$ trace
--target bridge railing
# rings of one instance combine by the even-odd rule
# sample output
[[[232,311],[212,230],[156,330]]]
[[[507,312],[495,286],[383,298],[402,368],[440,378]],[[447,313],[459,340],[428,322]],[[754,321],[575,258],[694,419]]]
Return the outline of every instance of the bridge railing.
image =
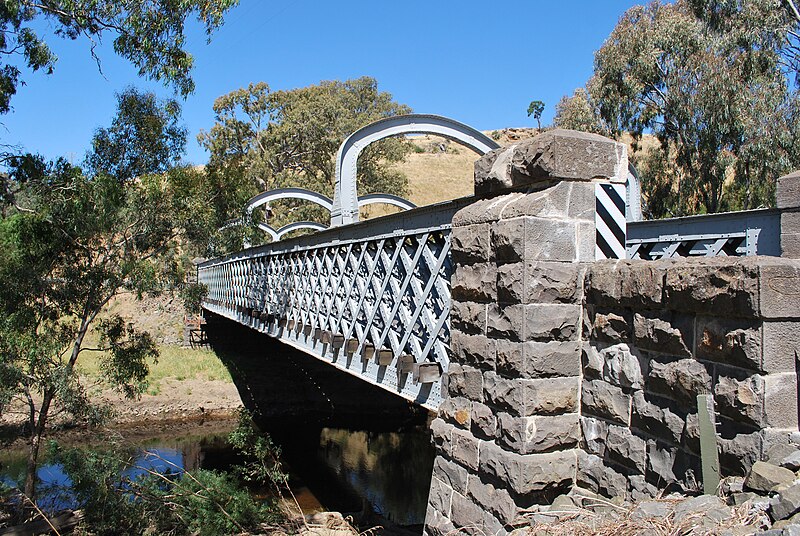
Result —
[[[633,259],[654,260],[665,258],[699,256],[747,256],[758,255],[781,256],[781,209],[761,209],[754,210],[632,222],[628,222],[626,242],[627,258]]]
[[[450,228],[453,214],[474,200],[464,198],[250,249],[203,263],[198,268],[198,280],[209,289],[203,305],[206,309],[269,334],[367,380],[430,408],[437,408],[442,398],[440,376],[447,370],[450,338],[450,278],[453,269],[450,253]]]

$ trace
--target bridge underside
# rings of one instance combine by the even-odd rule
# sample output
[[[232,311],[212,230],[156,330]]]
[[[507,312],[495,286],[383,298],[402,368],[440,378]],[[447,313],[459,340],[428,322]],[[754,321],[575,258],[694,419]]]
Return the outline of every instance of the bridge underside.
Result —
[[[428,412],[419,406],[346,373],[332,368],[323,362],[264,334],[212,313],[207,313],[207,329],[209,342],[229,370],[246,408],[255,414],[258,424],[272,431],[283,429],[295,429],[298,425],[358,429],[377,431],[392,431],[409,426],[424,425],[429,417]]]

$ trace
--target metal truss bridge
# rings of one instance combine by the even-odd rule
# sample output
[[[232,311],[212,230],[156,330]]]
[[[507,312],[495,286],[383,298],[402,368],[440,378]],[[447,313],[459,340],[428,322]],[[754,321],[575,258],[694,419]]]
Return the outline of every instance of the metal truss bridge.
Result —
[[[273,238],[274,242],[204,262],[198,266],[198,281],[209,289],[202,308],[255,329],[426,408],[436,411],[442,400],[442,377],[449,365],[452,260],[450,231],[453,213],[473,202],[473,197],[415,209],[408,201],[385,195],[358,196],[355,190],[355,164],[358,153],[366,144],[386,136],[412,132],[437,134],[460,141],[480,154],[497,147],[494,141],[466,126],[442,117],[410,115],[382,120],[355,133],[343,143],[338,159],[335,200],[298,188],[260,193],[247,204],[250,211],[275,199],[295,197],[328,207],[332,215],[330,228],[311,222],[297,222],[277,231],[262,223],[261,228]],[[646,260],[679,256],[753,255],[779,255],[779,212],[766,210],[655,221],[629,221],[639,215],[638,182],[632,169],[627,190],[627,257]],[[358,207],[371,202],[384,202],[409,210],[358,224]],[[313,234],[282,240],[288,231],[305,227],[319,230]]]

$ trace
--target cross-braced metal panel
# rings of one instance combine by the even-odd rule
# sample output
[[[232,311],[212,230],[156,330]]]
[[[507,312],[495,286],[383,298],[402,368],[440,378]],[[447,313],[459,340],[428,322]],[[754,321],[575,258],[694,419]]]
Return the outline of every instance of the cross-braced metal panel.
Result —
[[[628,222],[626,242],[627,257],[631,259],[654,260],[665,258],[703,256],[740,256],[763,255],[780,256],[780,212],[772,209],[759,209],[747,211],[693,216],[672,219]]]
[[[209,288],[203,305],[206,309],[266,333],[368,381],[433,410],[437,409],[442,399],[441,377],[447,371],[449,349],[450,277],[453,270],[450,252],[450,216],[459,203],[440,207],[441,214],[434,214],[432,227],[430,210],[393,218],[403,222],[403,226],[391,225],[392,219],[371,224],[376,235],[368,237],[371,221],[353,226],[352,239],[341,238],[349,229],[340,227],[338,235],[327,232],[303,238],[300,243],[282,242],[204,263],[198,269],[198,280]],[[315,245],[313,236],[320,236]]]

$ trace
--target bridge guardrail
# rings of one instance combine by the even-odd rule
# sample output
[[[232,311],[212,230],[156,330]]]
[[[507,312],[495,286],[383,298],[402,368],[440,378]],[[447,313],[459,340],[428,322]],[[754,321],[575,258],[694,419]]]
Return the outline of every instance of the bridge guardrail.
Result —
[[[208,310],[268,334],[364,379],[431,409],[437,409],[442,399],[441,374],[447,371],[449,346],[450,278],[453,268],[450,256],[450,230],[453,213],[472,202],[472,198],[465,198],[253,248],[198,265],[198,280],[209,288],[203,306]]]

